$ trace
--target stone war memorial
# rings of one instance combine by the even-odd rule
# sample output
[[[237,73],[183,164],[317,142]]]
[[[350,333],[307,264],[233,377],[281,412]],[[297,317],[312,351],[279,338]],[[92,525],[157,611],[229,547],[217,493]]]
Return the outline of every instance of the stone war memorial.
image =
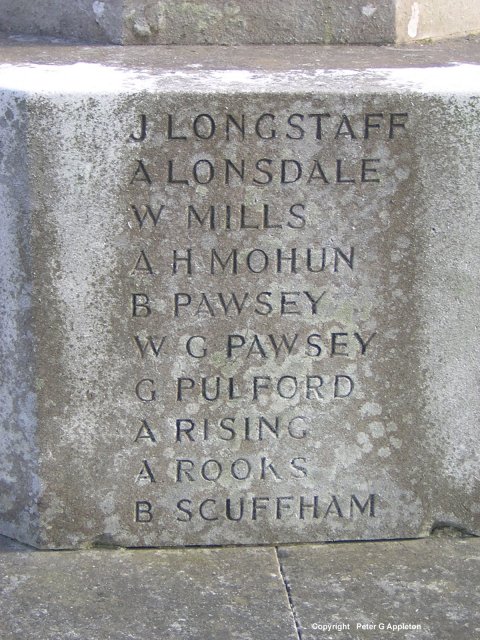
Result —
[[[255,545],[420,538],[444,528],[480,535],[479,457],[480,41],[480,12],[475,2],[388,0],[264,2],[117,2],[0,0],[1,262],[0,534],[40,549],[72,549],[93,546],[145,547]]]

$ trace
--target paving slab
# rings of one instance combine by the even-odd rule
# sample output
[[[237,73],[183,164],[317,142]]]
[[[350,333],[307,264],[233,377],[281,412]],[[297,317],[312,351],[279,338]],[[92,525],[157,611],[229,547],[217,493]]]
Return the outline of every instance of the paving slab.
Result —
[[[0,536],[0,637],[4,640],[159,640],[271,639],[286,640],[472,640],[480,637],[480,616],[478,611],[480,543],[478,538],[458,539],[433,537],[426,540],[326,544],[214,549],[102,549],[73,551],[39,551]]]
[[[221,640],[228,638],[237,640],[268,639],[296,640],[297,636],[274,548],[243,548],[172,550],[94,550],[74,552],[43,552],[19,548],[18,544],[5,541],[0,546],[0,637],[4,640],[157,640]]]
[[[351,543],[283,547],[279,549],[280,560],[296,616],[300,637],[304,640],[465,640],[480,638],[480,614],[478,606],[480,591],[480,542],[479,538],[455,539],[434,537],[426,540],[362,543]]]

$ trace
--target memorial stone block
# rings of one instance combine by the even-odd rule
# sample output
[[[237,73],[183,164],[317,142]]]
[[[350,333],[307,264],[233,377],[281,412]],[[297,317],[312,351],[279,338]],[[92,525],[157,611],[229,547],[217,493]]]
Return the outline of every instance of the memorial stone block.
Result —
[[[480,131],[479,43],[473,42],[460,58],[439,47],[437,57],[450,65],[432,66],[421,51],[399,62],[399,51],[389,50],[382,68],[375,49],[325,53],[316,48],[236,49],[235,65],[224,65],[224,49],[162,51],[138,47],[127,51],[90,48],[81,63],[76,49],[4,48],[0,69],[2,150],[1,215],[2,378],[0,476],[0,533],[40,547],[74,547],[94,543],[134,546],[249,544],[417,537],[444,522],[479,533],[478,453],[478,286]]]

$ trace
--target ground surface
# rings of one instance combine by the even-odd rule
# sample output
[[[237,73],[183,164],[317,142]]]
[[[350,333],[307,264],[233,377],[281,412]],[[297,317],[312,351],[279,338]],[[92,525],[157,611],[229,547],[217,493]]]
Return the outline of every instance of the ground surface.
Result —
[[[193,548],[180,550],[134,550],[36,551],[0,537],[0,637],[4,640],[126,640],[221,639],[250,640],[391,639],[473,640],[480,637],[480,613],[477,606],[480,589],[480,539],[475,539],[433,538],[421,540],[270,547]]]

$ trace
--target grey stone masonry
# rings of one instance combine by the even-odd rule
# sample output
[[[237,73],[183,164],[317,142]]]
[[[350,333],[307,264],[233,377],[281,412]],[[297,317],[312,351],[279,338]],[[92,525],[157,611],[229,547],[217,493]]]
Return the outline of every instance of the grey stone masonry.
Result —
[[[126,44],[300,44],[380,44],[452,37],[480,31],[480,11],[477,0],[295,0],[271,0],[264,2],[253,0],[124,0],[35,0],[0,0],[0,31],[55,36],[91,42]]]
[[[478,610],[480,555],[480,539],[434,538],[425,540],[364,543],[357,544],[284,547],[278,553],[283,575],[289,587],[302,640],[377,640],[384,637],[396,640],[469,640],[480,637],[480,614]]]
[[[275,552],[272,548],[161,550],[90,550],[70,552],[40,552],[3,546],[0,538],[0,594],[2,602],[0,633],[2,640],[76,640],[82,638],[108,640],[196,640],[201,638],[242,640],[259,637],[269,640],[297,640],[294,622]]]
[[[127,546],[269,544],[426,536],[434,528],[445,525],[480,533],[478,429],[480,415],[479,362],[480,41],[475,39],[427,47],[237,47],[226,62],[224,47],[81,47],[6,44],[1,48],[0,83],[1,174],[0,193],[1,280],[0,533],[40,548],[73,548],[97,543]]]
[[[0,594],[1,600],[0,633],[2,640],[56,640],[92,638],[104,640],[224,640],[249,640],[253,638],[268,640],[377,640],[384,637],[394,640],[471,640],[480,637],[480,618],[477,595],[480,587],[480,539],[432,539],[388,542],[310,545],[252,548],[133,550],[36,551],[5,540],[0,537]]]

